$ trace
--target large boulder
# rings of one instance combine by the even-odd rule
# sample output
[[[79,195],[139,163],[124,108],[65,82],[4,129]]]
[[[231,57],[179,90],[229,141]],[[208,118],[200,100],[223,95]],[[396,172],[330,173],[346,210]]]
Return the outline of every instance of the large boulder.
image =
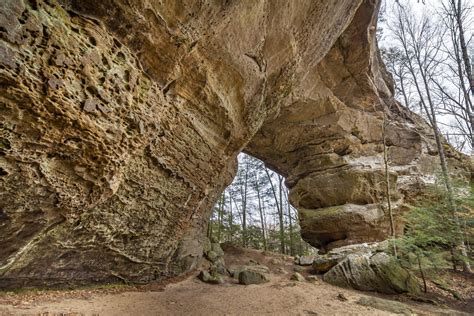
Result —
[[[331,269],[323,276],[323,280],[333,285],[352,288],[364,291],[374,291],[387,294],[410,293],[417,294],[420,289],[418,282],[410,272],[405,269],[392,257],[383,252],[379,252],[372,255],[366,254],[349,254],[346,258]]]
[[[199,264],[203,255],[204,247],[202,247],[206,244],[207,238],[204,240],[190,239],[186,238],[181,241],[173,259],[173,269],[174,273],[179,274],[188,271],[193,270],[198,267]]]
[[[339,262],[343,260],[346,257],[332,256],[319,256],[314,259],[314,260],[312,264],[313,269],[316,273],[321,274],[327,272]]]
[[[254,284],[259,284],[264,283],[269,281],[269,273],[270,271],[268,267],[261,265],[252,265],[250,266],[240,266],[234,268],[233,276],[238,278],[239,284],[247,285]]]
[[[247,285],[254,284],[258,284],[266,282],[270,281],[269,280],[268,276],[258,271],[249,270],[245,270],[240,273],[239,274],[239,284]]]
[[[334,249],[325,254],[319,254],[315,256],[312,265],[314,271],[321,274],[328,271],[338,263],[344,260],[348,255],[353,254],[370,254],[376,251],[386,250],[387,246],[387,242],[383,242],[379,243],[365,243],[361,244],[349,245],[337,248]]]

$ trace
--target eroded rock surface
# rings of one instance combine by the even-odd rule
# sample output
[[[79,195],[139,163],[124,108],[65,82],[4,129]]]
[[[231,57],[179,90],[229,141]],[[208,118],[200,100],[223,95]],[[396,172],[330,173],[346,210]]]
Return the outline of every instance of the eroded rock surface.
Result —
[[[286,176],[292,202],[300,210],[304,238],[319,247],[384,238],[388,229],[385,211],[380,205],[383,196],[380,128],[384,112],[394,123],[389,130],[390,154],[394,166],[391,181],[399,210],[406,195],[422,183],[420,175],[432,175],[437,153],[425,122],[397,106],[377,56],[374,40],[377,3],[368,0],[312,1],[179,1],[5,0],[0,3],[0,265],[0,288],[119,281],[145,282],[193,269],[202,255],[203,232],[212,204],[235,174],[235,156],[244,148]],[[466,171],[459,155],[449,152],[450,161],[460,174]]]

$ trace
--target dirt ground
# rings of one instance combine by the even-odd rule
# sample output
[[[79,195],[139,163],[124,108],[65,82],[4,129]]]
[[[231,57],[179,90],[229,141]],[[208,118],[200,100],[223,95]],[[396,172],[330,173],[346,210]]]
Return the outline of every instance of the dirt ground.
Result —
[[[296,282],[290,280],[294,267],[291,257],[251,250],[244,250],[233,247],[226,247],[226,265],[239,264],[265,264],[272,270],[270,282],[259,285],[240,286],[236,280],[229,278],[225,284],[219,285],[206,284],[197,279],[198,271],[168,284],[154,284],[145,286],[92,289],[85,289],[70,291],[53,291],[14,293],[0,293],[0,315],[156,315],[392,315],[391,313],[375,308],[362,306],[356,303],[360,298],[371,294],[331,286],[320,280],[313,282]],[[377,296],[382,298],[403,300],[412,311],[412,314],[423,315],[453,315],[459,313],[442,306],[415,302],[402,297]],[[301,274],[310,275],[311,268],[307,267]]]

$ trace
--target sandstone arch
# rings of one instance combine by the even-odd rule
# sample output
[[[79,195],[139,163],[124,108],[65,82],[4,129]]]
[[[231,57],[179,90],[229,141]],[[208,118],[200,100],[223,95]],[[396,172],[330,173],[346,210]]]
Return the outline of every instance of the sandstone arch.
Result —
[[[431,173],[435,154],[433,142],[425,122],[398,107],[392,97],[390,82],[377,56],[374,38],[377,1],[368,0],[314,1],[194,1],[191,6],[187,1],[6,0],[0,4],[0,220],[0,287],[77,284],[123,280],[144,282],[191,269],[200,255],[201,233],[211,206],[235,172],[235,157],[243,149],[264,161],[287,177],[293,202],[308,219],[302,223],[306,240],[322,247],[383,237],[386,231],[380,220],[382,214],[377,206],[380,146],[378,131],[383,111],[397,121],[390,137],[401,204],[408,189],[420,184],[420,175]],[[451,150],[450,158],[460,174],[468,171],[463,157]]]

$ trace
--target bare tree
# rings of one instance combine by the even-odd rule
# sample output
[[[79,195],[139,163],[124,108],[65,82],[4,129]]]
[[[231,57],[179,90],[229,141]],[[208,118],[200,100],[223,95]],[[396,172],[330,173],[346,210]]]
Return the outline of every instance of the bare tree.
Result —
[[[248,162],[245,162],[244,167],[245,168],[243,172],[243,181],[241,182],[240,189],[242,205],[241,209],[242,211],[242,246],[245,247],[247,246],[247,208],[248,186],[248,175],[249,171],[248,166]]]
[[[257,194],[258,208],[260,218],[262,235],[263,246],[264,250],[267,250],[267,246],[266,233],[265,225],[264,206],[264,200],[262,199],[260,186],[260,180],[258,170],[258,168],[262,166],[256,166],[257,169],[255,173],[254,186]]]
[[[440,62],[441,56],[440,48],[442,43],[443,37],[438,35],[439,29],[427,15],[422,15],[418,20],[409,9],[399,3],[395,11],[396,13],[394,22],[391,26],[391,30],[401,46],[405,55],[407,62],[407,67],[417,91],[419,99],[432,128],[437,148],[444,182],[451,200],[453,193],[452,187],[449,176],[446,159],[440,131],[438,127],[437,117],[430,84]]]
[[[292,214],[292,207],[289,201],[289,197],[288,190],[285,190],[285,196],[287,208],[287,213],[289,224],[289,245],[290,255],[294,255],[295,254],[294,241],[294,229]]]
[[[387,138],[387,129],[390,124],[390,122],[387,118],[386,112],[383,113],[382,128],[382,135],[383,153],[384,169],[385,191],[385,195],[387,202],[387,207],[389,215],[389,220],[391,236],[394,240],[396,238],[396,234],[394,220],[392,202],[391,192],[390,188],[391,182],[390,184],[389,163],[388,151]],[[397,257],[397,248],[394,242],[393,247],[395,257]]]
[[[280,230],[279,228],[280,244],[280,251],[281,253],[285,253],[284,231],[283,215],[282,194],[282,183],[283,179],[284,178],[279,175],[278,174],[279,184],[279,195],[280,199],[277,198],[277,194],[270,174],[268,168],[265,167],[265,172],[269,181],[274,198],[278,213],[279,224]]]
[[[406,107],[413,111],[419,110],[414,107],[418,106],[413,101],[411,95],[408,69],[407,68],[407,63],[405,55],[398,47],[390,47],[390,48],[381,50],[382,56],[388,69],[393,76],[396,84],[395,87],[396,96],[402,99],[405,107]]]
[[[465,150],[466,140],[468,140],[471,150],[471,155],[474,155],[474,109],[469,90],[474,96],[474,81],[471,64],[469,58],[466,37],[465,24],[469,24],[474,21],[468,19],[472,13],[472,8],[467,7],[461,0],[447,0],[442,2],[439,14],[446,30],[447,40],[443,42],[444,54],[448,57],[447,61],[443,64],[443,70],[439,79],[434,81],[437,87],[436,91],[439,93],[442,106],[439,110],[441,114],[448,114],[454,118],[454,124],[450,124],[448,128],[453,131],[450,136],[455,136],[457,147],[461,150]]]
[[[405,55],[407,68],[414,86],[417,92],[419,101],[429,121],[432,128],[440,161],[443,182],[447,193],[448,206],[452,212],[453,219],[459,224],[455,208],[453,188],[449,174],[441,133],[438,125],[437,108],[433,94],[434,87],[437,86],[434,79],[437,75],[441,65],[445,62],[445,57],[441,49],[444,39],[444,28],[440,27],[436,20],[424,14],[420,17],[414,16],[412,8],[408,5],[403,5],[399,3],[395,7],[395,15],[390,27],[393,34]],[[465,262],[465,270],[470,270],[469,262]],[[465,248],[462,242],[460,247],[465,254]]]

